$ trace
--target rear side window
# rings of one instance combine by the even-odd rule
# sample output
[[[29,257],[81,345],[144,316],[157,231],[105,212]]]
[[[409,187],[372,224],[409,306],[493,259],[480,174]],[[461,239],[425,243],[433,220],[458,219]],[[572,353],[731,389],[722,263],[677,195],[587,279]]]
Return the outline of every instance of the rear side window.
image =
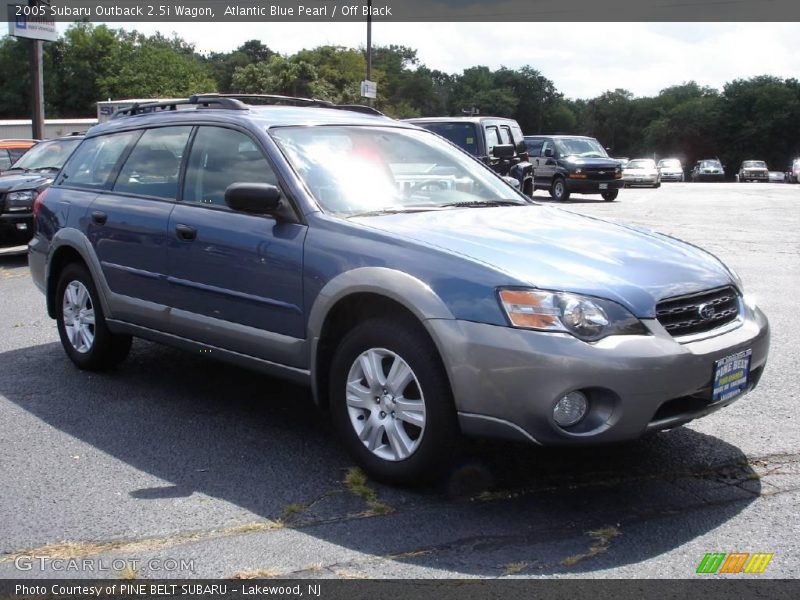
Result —
[[[506,126],[502,126],[500,129],[502,144],[513,144],[513,141],[510,128]]]
[[[421,126],[447,139],[454,144],[473,155],[478,155],[478,149],[475,126],[473,123],[422,123]]]
[[[3,148],[0,152],[0,170],[4,170],[9,168],[11,166],[12,162],[8,151]]]
[[[119,175],[113,188],[115,192],[126,193],[174,200],[177,196],[179,174],[182,157],[192,129],[191,125],[180,127],[168,127],[146,130],[136,144]]]
[[[261,183],[278,185],[277,177],[266,159],[254,141],[248,136],[240,132],[226,128],[205,126],[199,128],[191,147],[185,180],[183,200],[187,202],[212,205],[225,206],[224,196],[227,188],[234,183]]]
[[[124,152],[141,132],[125,132],[116,134],[100,136],[87,139],[81,144],[66,164],[58,181],[60,185],[95,188],[104,188]]]

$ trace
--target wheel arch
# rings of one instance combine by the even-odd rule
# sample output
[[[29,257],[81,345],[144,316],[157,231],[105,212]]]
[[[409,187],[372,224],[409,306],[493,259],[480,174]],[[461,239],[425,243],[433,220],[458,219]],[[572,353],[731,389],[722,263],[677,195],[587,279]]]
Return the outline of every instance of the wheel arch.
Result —
[[[108,288],[98,260],[88,239],[79,231],[72,229],[61,229],[52,240],[46,270],[46,301],[48,314],[51,318],[55,318],[55,295],[59,277],[64,268],[75,261],[87,267],[94,281],[105,314],[110,315],[107,298]]]
[[[381,267],[366,267],[345,273],[328,283],[319,294],[310,314],[308,326],[310,345],[309,361],[313,396],[318,405],[327,407],[329,370],[334,353],[341,339],[358,323],[370,318],[385,317],[403,320],[426,336],[435,345],[449,382],[449,374],[445,366],[441,344],[427,322],[431,319],[454,319],[451,311],[427,284],[408,274]]]

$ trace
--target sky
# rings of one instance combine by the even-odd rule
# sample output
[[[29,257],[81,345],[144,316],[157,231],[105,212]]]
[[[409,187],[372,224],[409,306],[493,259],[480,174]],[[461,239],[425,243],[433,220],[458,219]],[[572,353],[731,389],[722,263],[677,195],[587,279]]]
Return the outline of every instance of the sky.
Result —
[[[430,68],[452,73],[477,65],[514,68],[531,65],[552,81],[565,96],[573,98],[592,98],[610,89],[624,88],[639,96],[655,95],[663,88],[691,80],[716,88],[731,80],[765,74],[800,79],[800,38],[797,34],[797,24],[785,23],[377,23],[373,24],[373,45],[401,44],[417,49],[421,62]],[[148,32],[176,33],[202,51],[230,51],[250,39],[259,39],[273,50],[285,54],[326,44],[360,47],[366,45],[366,25],[360,23],[108,23],[112,26]]]

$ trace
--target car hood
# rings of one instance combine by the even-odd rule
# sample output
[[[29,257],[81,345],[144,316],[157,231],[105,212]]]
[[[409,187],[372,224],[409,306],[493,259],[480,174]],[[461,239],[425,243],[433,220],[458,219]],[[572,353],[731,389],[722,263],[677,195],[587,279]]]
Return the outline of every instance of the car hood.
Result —
[[[488,266],[509,276],[509,285],[529,285],[537,288],[569,291],[606,298],[620,303],[639,318],[655,318],[655,304],[662,299],[732,284],[732,277],[723,264],[711,254],[691,245],[661,234],[571,213],[563,210],[534,205],[523,207],[473,208],[352,218],[351,221],[408,240],[434,247]]]
[[[591,168],[610,168],[614,169],[620,166],[619,161],[609,158],[598,158],[586,157],[582,158],[578,157],[565,157],[561,160],[570,165]]]
[[[40,173],[19,173],[13,172],[9,173],[5,172],[8,174],[0,175],[0,193],[6,193],[21,190],[25,190],[36,189],[41,186],[52,182],[53,177],[48,175],[43,175]]]

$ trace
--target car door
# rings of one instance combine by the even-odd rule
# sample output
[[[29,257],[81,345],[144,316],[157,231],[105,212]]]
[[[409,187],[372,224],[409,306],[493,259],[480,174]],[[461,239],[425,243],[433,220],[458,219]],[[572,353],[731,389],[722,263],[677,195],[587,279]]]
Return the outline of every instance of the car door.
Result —
[[[166,245],[169,216],[177,199],[178,183],[181,161],[192,130],[192,126],[167,126],[124,134],[131,137],[131,143],[118,164],[112,165],[107,158],[101,158],[92,170],[99,171],[114,170],[112,189],[102,190],[88,209],[89,236],[99,259],[108,285],[116,297],[112,298],[115,318],[158,329],[166,327],[170,297],[166,271],[167,257]]]
[[[306,225],[276,220],[272,217],[233,211],[224,202],[225,191],[232,183],[265,183],[279,185],[278,179],[260,144],[245,131],[214,126],[200,126],[194,135],[189,152],[181,199],[169,218],[169,280],[173,295],[172,330],[178,335],[210,345],[286,364],[300,363],[299,340],[305,338],[302,285],[303,253]]]
[[[544,189],[550,189],[557,167],[557,162],[555,157],[556,149],[553,139],[546,138],[543,144],[540,152],[540,156],[536,158],[536,164],[534,172],[534,177],[537,187]],[[547,155],[549,150],[550,156]]]
[[[484,136],[486,143],[487,164],[494,169],[497,170],[501,161],[494,156],[493,152],[496,145],[502,144],[498,127],[493,124],[489,124],[483,123],[484,132]]]

